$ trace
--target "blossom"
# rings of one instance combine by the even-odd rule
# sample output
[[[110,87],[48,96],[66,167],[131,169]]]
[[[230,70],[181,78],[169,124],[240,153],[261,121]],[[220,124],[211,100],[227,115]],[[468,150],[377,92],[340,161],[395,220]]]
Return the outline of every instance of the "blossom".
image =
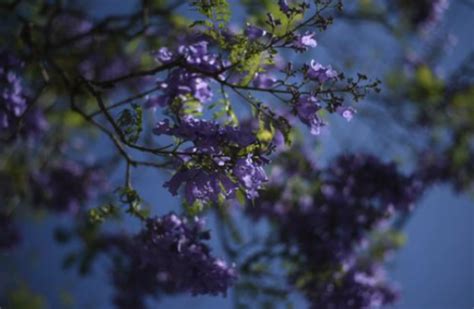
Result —
[[[384,276],[379,259],[374,259],[364,251],[371,250],[362,244],[369,242],[368,233],[387,220],[394,218],[396,214],[409,211],[413,203],[421,196],[423,189],[416,175],[405,176],[399,172],[394,164],[381,162],[376,157],[369,155],[341,155],[324,168],[314,166],[309,158],[298,148],[282,154],[275,163],[278,167],[271,176],[268,187],[246,211],[254,218],[267,218],[275,229],[272,233],[272,237],[276,236],[290,255],[288,259],[292,266],[287,275],[289,283],[299,289],[306,297],[313,308],[341,308],[345,307],[364,308],[379,307],[393,303],[397,297],[397,293]],[[395,244],[385,243],[382,254],[395,248]]]
[[[145,107],[148,108],[164,107],[170,104],[170,97],[166,95],[162,95],[158,96],[154,96],[148,97],[146,98]]]
[[[333,70],[331,66],[326,67],[318,63],[314,60],[311,60],[310,66],[307,72],[307,76],[311,79],[313,80],[317,80],[321,83],[323,83],[331,79],[336,79],[337,77],[337,72]]]
[[[237,272],[233,266],[229,266],[226,262],[211,255],[211,250],[204,241],[210,238],[209,233],[204,229],[205,225],[203,220],[196,218],[190,220],[172,213],[164,216],[148,219],[145,228],[133,238],[117,237],[109,237],[107,242],[111,248],[118,248],[120,252],[127,262],[126,264],[117,264],[112,273],[114,285],[117,289],[114,300],[118,308],[143,308],[145,296],[165,292],[169,293],[186,292],[196,295],[225,295],[229,287],[233,285],[237,278]]]
[[[158,85],[162,93],[161,95],[155,95],[147,98],[145,105],[147,108],[164,107],[172,103],[177,97],[185,100],[188,95],[192,96],[201,103],[205,103],[211,100],[214,95],[210,86],[211,79],[204,74],[197,71],[201,71],[211,73],[216,73],[223,69],[226,63],[215,54],[211,53],[208,49],[208,41],[199,41],[197,43],[179,46],[176,52],[164,47],[160,48],[154,55],[157,60],[163,63],[170,63],[178,57],[182,57],[188,67],[181,67],[173,69],[164,80],[158,81]]]
[[[22,66],[21,61],[11,53],[3,50],[0,54],[1,61],[0,66],[0,133],[12,133],[17,129],[21,136],[27,139],[38,135],[42,133],[48,128],[48,124],[41,109],[37,108],[28,108],[27,97],[22,82],[23,80],[17,72]]]
[[[32,174],[30,178],[30,182],[32,187],[34,206],[45,208],[58,212],[64,212],[77,213],[81,205],[95,196],[102,189],[106,188],[106,182],[105,177],[100,170],[86,167],[74,161],[63,161],[56,164],[46,171],[39,171]]]
[[[227,145],[231,145],[239,147],[245,147],[255,142],[255,136],[248,128],[231,126],[222,126],[216,122],[197,118],[190,116],[186,116],[181,119],[180,123],[174,126],[170,126],[170,121],[166,119],[155,126],[154,131],[155,135],[171,135],[191,142],[195,145],[190,150],[196,153],[220,154],[222,151],[218,150]]]
[[[103,81],[117,78],[130,72],[135,67],[138,62],[137,58],[125,56],[120,54],[112,57],[108,57],[102,54],[96,53],[89,53],[78,65],[78,69],[81,74],[88,79],[104,80]],[[133,83],[138,83],[144,79],[137,79],[129,82]]]
[[[348,270],[342,272],[336,272],[330,280],[332,283],[318,285],[314,282],[314,287],[309,283],[305,292],[311,303],[311,308],[379,308],[386,305],[394,303],[398,298],[398,293],[391,285],[387,283],[383,272],[378,264],[371,264],[367,267],[355,266]]]
[[[190,156],[194,154],[207,157],[206,166],[193,168],[184,167],[180,170],[168,181],[164,185],[173,195],[177,195],[179,187],[184,186],[184,194],[187,202],[192,204],[196,201],[208,202],[217,202],[220,195],[226,198],[233,198],[235,190],[240,186],[249,198],[257,197],[257,191],[261,188],[261,184],[266,181],[266,176],[262,166],[263,161],[252,159],[251,155],[244,158],[239,158],[234,162],[230,157],[229,149],[241,149],[251,145],[257,141],[251,128],[239,126],[222,126],[218,123],[188,116],[181,119],[180,123],[173,126],[168,119],[157,123],[153,131],[157,135],[166,135],[173,136],[193,144],[187,150]],[[230,177],[229,172],[235,177],[235,181]],[[182,155],[183,159],[188,156]]]
[[[197,200],[204,202],[218,202],[219,193],[225,197],[232,196],[237,186],[225,175],[216,172],[212,173],[202,169],[189,169],[191,170],[178,171],[169,181],[165,182],[164,187],[169,189],[170,193],[177,196],[177,192],[180,186],[184,183],[184,193],[186,200],[189,204],[193,204]]]
[[[287,2],[287,0],[279,0],[278,3],[279,7],[282,13],[287,14],[290,10],[290,8]]]
[[[45,117],[45,116],[42,110],[38,108],[30,108],[25,114],[23,118],[23,122],[20,128],[20,133],[23,137],[28,138],[40,135],[49,129],[49,124]]]
[[[162,47],[156,52],[152,54],[155,56],[155,59],[164,64],[166,64],[172,62],[174,57],[174,53],[166,47]]]
[[[201,102],[206,102],[208,101],[212,98],[213,94],[210,87],[208,83],[205,79],[199,78],[195,78],[194,81],[193,89],[194,97],[200,101]]]
[[[317,46],[317,41],[314,39],[315,33],[309,31],[302,35],[301,34],[297,34],[293,42],[293,47],[301,51],[305,51],[309,48],[313,48]]]
[[[303,95],[298,100],[296,104],[296,109],[297,115],[303,123],[310,127],[311,134],[315,135],[319,135],[321,129],[324,125],[321,119],[317,116],[317,112],[321,107],[319,103],[317,98],[313,96]]]
[[[400,6],[405,10],[412,24],[417,27],[425,33],[431,29],[440,22],[445,12],[449,7],[449,0],[435,0],[431,1],[403,1]]]
[[[0,83],[1,87],[0,94],[0,132],[10,129],[16,124],[16,122],[22,115],[26,111],[27,107],[26,99],[22,85],[22,79],[10,68],[8,63],[0,64]]]
[[[93,37],[87,34],[93,29],[94,25],[93,21],[85,17],[78,14],[63,12],[65,13],[58,14],[52,21],[51,32],[52,30],[51,38],[52,38],[59,43],[71,42],[73,47],[77,49],[85,49],[90,47],[94,42]]]
[[[249,39],[253,40],[258,39],[266,35],[267,33],[265,30],[259,27],[248,24],[247,24],[246,28],[244,32],[244,33]]]
[[[276,79],[275,78],[264,73],[256,73],[255,78],[253,81],[253,85],[257,88],[265,89],[272,88],[272,86],[276,83]]]
[[[345,107],[339,106],[336,111],[344,118],[348,121],[351,121],[354,116],[356,112],[356,111],[354,108],[350,107]]]
[[[238,180],[244,189],[248,199],[253,199],[258,197],[258,191],[262,186],[268,179],[264,170],[260,163],[256,162],[250,155],[245,158],[240,158],[236,163],[233,170],[233,174]]]

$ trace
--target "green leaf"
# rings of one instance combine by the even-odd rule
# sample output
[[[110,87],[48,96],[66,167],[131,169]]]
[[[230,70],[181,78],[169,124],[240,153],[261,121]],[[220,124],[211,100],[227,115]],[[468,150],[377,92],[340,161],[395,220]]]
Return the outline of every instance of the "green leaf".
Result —
[[[142,209],[142,199],[137,191],[130,187],[119,187],[117,191],[119,195],[121,203],[128,206],[127,212],[142,220],[147,218],[149,214],[149,210]]]
[[[90,222],[94,224],[102,223],[106,218],[117,216],[118,212],[114,205],[110,204],[108,204],[96,208],[90,209],[88,213],[89,219]]]
[[[209,19],[212,20],[217,28],[221,28],[229,22],[231,15],[230,7],[227,0],[197,0],[192,2],[192,5],[197,8],[198,11]]]
[[[22,285],[16,289],[8,292],[7,295],[7,308],[24,309],[39,309],[46,308],[45,302],[43,297],[37,294],[32,291],[26,285]]]
[[[137,104],[133,104],[131,109],[126,109],[122,111],[117,122],[118,125],[122,131],[123,135],[124,135],[126,140],[131,143],[135,143],[139,138],[142,131],[142,107]]]
[[[438,79],[431,69],[427,66],[420,66],[417,70],[415,74],[415,84],[413,89],[411,95],[414,100],[424,102],[431,103],[435,103],[442,99],[444,92],[444,84],[442,80]]]
[[[245,194],[243,190],[239,188],[240,189],[236,190],[236,194],[235,195],[237,200],[241,205],[245,205],[246,203],[246,198]]]

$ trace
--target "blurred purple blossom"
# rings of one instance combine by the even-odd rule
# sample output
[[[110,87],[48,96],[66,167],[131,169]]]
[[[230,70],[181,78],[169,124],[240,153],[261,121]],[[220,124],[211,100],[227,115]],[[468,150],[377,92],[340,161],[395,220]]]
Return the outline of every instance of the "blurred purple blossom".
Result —
[[[237,278],[237,273],[233,266],[229,266],[226,262],[211,255],[211,249],[203,242],[211,237],[209,232],[204,229],[204,222],[197,218],[190,220],[171,213],[161,217],[147,220],[145,228],[134,238],[112,238],[107,242],[110,247],[117,247],[125,258],[125,263],[117,265],[112,274],[114,284],[117,289],[114,301],[119,308],[144,308],[144,296],[152,296],[161,293],[180,293],[187,292],[193,295],[202,295],[206,294],[215,295],[221,294],[226,295],[228,288],[233,285]]]
[[[101,170],[90,167],[86,167],[77,162],[71,161],[63,161],[44,171],[38,171],[31,176],[31,182],[34,206],[46,208],[53,211],[60,212],[68,212],[74,214],[78,212],[81,206],[94,197],[103,190],[107,188],[107,182],[105,176]]]

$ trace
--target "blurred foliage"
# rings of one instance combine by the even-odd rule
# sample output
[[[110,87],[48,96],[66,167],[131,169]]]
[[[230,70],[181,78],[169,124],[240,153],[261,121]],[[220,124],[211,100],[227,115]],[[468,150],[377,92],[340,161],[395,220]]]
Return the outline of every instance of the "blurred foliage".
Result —
[[[11,290],[7,292],[7,299],[6,308],[17,309],[41,309],[48,308],[46,303],[43,297],[39,295],[34,292],[26,285],[22,284],[16,288]]]

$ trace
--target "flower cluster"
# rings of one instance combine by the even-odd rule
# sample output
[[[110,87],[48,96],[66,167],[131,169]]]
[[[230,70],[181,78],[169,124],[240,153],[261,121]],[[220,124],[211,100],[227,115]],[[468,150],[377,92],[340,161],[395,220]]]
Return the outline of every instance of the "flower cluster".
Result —
[[[302,122],[309,127],[311,134],[315,135],[319,135],[321,129],[324,125],[324,122],[318,117],[317,112],[321,109],[321,105],[319,103],[318,99],[314,96],[302,95],[298,100],[295,107],[297,115]]]
[[[325,124],[322,119],[318,116],[318,111],[320,111],[323,106],[318,98],[315,94],[304,94],[297,97],[294,106],[294,110],[297,117],[306,125],[310,128],[311,135],[320,135],[321,129]],[[309,81],[323,84],[329,81],[335,81],[339,78],[337,72],[330,66],[326,67],[312,59],[309,66],[305,64],[304,68],[305,72],[305,78]],[[347,120],[350,121],[355,113],[354,109],[350,107],[345,107],[339,106],[337,111]],[[312,39],[312,34],[308,35],[308,40]]]
[[[340,273],[336,272],[335,280],[331,283],[326,285],[317,285],[307,290],[307,296],[311,302],[311,308],[326,308],[330,309],[349,308],[358,308],[365,309],[383,307],[384,305],[394,303],[398,298],[398,294],[396,290],[387,284],[383,270],[380,265],[371,265],[366,269],[358,267],[353,267]]]
[[[217,202],[220,194],[221,194],[225,197],[233,197],[235,191],[237,187],[235,183],[227,176],[218,172],[209,172],[203,169],[197,168],[179,170],[169,181],[165,182],[164,187],[168,189],[175,197],[178,193],[178,189],[184,184],[184,193],[186,200],[189,204],[193,204],[196,200],[206,202]]]
[[[363,201],[368,198],[372,199],[372,203],[380,210],[388,210],[409,211],[424,189],[422,182],[417,178],[413,176],[405,176],[399,173],[395,163],[384,163],[374,156],[358,154],[360,155],[354,155],[342,156],[336,159],[334,164],[329,167],[324,178],[327,179],[323,188],[326,198],[339,200],[344,203],[356,205],[359,201]]]
[[[317,81],[321,83],[321,84],[326,82],[330,80],[336,80],[338,75],[336,71],[331,68],[333,67],[329,66],[324,66],[314,60],[311,60],[310,65],[307,69],[307,76],[309,79]]]
[[[191,116],[187,116],[180,119],[180,123],[172,127],[168,119],[158,123],[153,130],[156,135],[161,135],[161,134],[173,136],[193,143],[194,147],[187,150],[204,154],[221,155],[225,145],[229,145],[240,148],[244,148],[256,142],[253,132],[242,127],[230,126],[222,126],[218,123],[214,121],[208,121],[204,119],[199,119]]]
[[[63,14],[57,16],[53,21],[51,29],[53,32],[51,36],[55,41],[54,44],[65,44],[71,42],[76,49],[81,49],[90,48],[93,43],[93,37],[86,35],[88,33],[93,29],[93,22],[85,16],[81,16],[81,14],[74,15],[74,14],[63,13]]]
[[[177,195],[178,190],[184,182],[186,201],[191,204],[197,200],[207,202],[217,202],[220,194],[227,198],[232,198],[239,186],[243,189],[249,199],[258,196],[257,191],[266,180],[266,176],[262,166],[264,161],[249,155],[245,157],[232,158],[232,151],[243,149],[255,143],[256,139],[254,133],[246,127],[222,126],[215,122],[189,116],[182,118],[180,124],[172,126],[167,119],[157,124],[154,129],[154,133],[158,135],[164,134],[173,136],[187,142],[191,142],[192,146],[186,149],[187,154],[181,156],[184,162],[182,166],[170,180],[164,184],[173,195]],[[201,162],[192,161],[190,156],[201,156]],[[200,166],[192,166],[191,162]]]
[[[0,71],[0,132],[9,130],[16,125],[17,120],[21,117],[27,108],[27,104],[26,99],[22,85],[22,79],[14,72],[21,64],[18,59],[17,59],[7,52],[1,52],[0,55],[1,58]]]
[[[32,107],[24,114],[19,132],[22,137],[26,138],[38,136],[47,131],[50,126],[42,110],[38,108]]]
[[[209,52],[208,41],[200,41],[194,44],[182,45],[175,51],[164,46],[154,53],[156,60],[165,66],[169,65],[170,70],[165,80],[157,82],[162,93],[149,98],[146,105],[150,107],[166,107],[165,112],[174,117],[175,125],[167,119],[158,123],[154,129],[154,134],[172,136],[183,145],[192,145],[179,154],[181,161],[177,172],[165,185],[173,195],[177,195],[179,188],[184,184],[185,197],[188,203],[201,202],[216,202],[220,197],[233,199],[235,191],[240,188],[249,200],[258,197],[258,191],[267,178],[262,167],[266,160],[262,157],[262,153],[269,154],[270,150],[256,151],[259,142],[254,131],[245,128],[220,124],[216,122],[196,118],[195,114],[202,111],[202,104],[210,100],[213,94],[210,84],[212,79],[222,82],[221,76],[232,67],[217,55]],[[303,123],[310,127],[312,134],[317,135],[324,123],[318,116],[318,112],[322,107],[316,93],[301,94],[293,87],[288,86],[288,92],[293,95],[294,112]],[[330,67],[312,60],[310,65],[304,65],[301,71],[306,83],[324,84],[339,79],[337,72]],[[267,72],[256,71],[248,81],[260,90],[286,86]],[[290,37],[286,45],[299,51],[318,46],[312,31]],[[267,35],[266,31],[248,24],[244,34],[251,39],[258,39]],[[355,109],[339,107],[340,114],[348,120],[352,119]],[[225,83],[232,83],[232,78],[244,74],[236,70]],[[325,108],[329,110],[331,98],[327,98]],[[192,108],[193,112],[188,112],[188,103]]]
[[[364,268],[358,269],[364,265],[376,267],[377,263],[369,261],[360,266],[353,262],[357,256],[356,248],[361,246],[375,227],[394,218],[396,214],[409,211],[415,200],[419,198],[423,190],[421,183],[413,176],[404,176],[398,172],[395,165],[381,162],[375,157],[368,155],[351,155],[341,156],[325,169],[315,168],[313,163],[295,151],[283,153],[281,159],[272,172],[268,188],[256,201],[256,207],[248,207],[248,213],[257,218],[269,218],[277,227],[280,241],[288,246],[290,252],[295,255],[296,265],[289,274],[290,283],[297,285],[308,298],[314,308],[338,308],[342,307],[367,308],[378,302],[382,305],[393,302],[395,293],[389,289],[380,276]],[[331,276],[325,276],[329,271]]]
[[[36,136],[44,131],[49,127],[43,113],[40,109],[33,107],[28,107],[26,94],[22,84],[22,78],[17,74],[17,70],[22,67],[21,61],[8,51],[2,51],[0,54],[1,61],[0,66],[0,134],[11,133],[18,129],[18,132],[25,138]],[[20,119],[22,122],[20,125]]]
[[[411,22],[416,26],[420,27],[421,30],[427,31],[433,28],[437,24],[439,23],[449,6],[449,0],[423,0],[419,1],[399,0],[402,8],[406,9]]]
[[[187,292],[193,295],[202,295],[206,294],[215,295],[221,294],[225,296],[229,287],[233,285],[237,277],[236,270],[225,262],[212,256],[210,248],[202,241],[210,238],[208,231],[204,230],[204,222],[197,218],[191,221],[171,213],[161,217],[147,220],[145,229],[132,239],[121,239],[114,242],[125,257],[125,263],[120,263],[113,273],[113,282],[118,290],[115,297],[115,304],[121,308],[144,308],[144,296],[151,296],[160,293],[180,293]]]
[[[85,167],[82,165],[73,161],[64,161],[43,172],[34,173],[30,178],[33,198],[33,202],[36,207],[44,207],[57,212],[64,212],[77,213],[82,204],[92,198],[102,189],[106,187],[105,175],[99,169]]]
[[[77,68],[81,75],[88,79],[94,79],[103,81],[119,77],[131,71],[136,64],[137,60],[132,57],[129,57],[121,55],[117,55],[112,57],[96,53],[92,53],[85,56],[78,65]],[[131,85],[138,84],[141,79],[130,82]]]
[[[205,74],[216,74],[222,71],[225,66],[225,62],[220,59],[216,54],[212,53],[208,50],[208,41],[201,41],[194,44],[180,46],[177,51],[173,51],[165,47],[160,48],[155,54],[156,60],[164,64],[181,61],[182,67],[176,68],[170,72],[165,80],[158,83],[163,94],[149,98],[147,105],[149,107],[168,106],[177,98],[181,98],[186,99],[187,94],[191,96],[195,99],[202,103],[208,102],[212,98],[213,94],[210,85],[210,78]]]

